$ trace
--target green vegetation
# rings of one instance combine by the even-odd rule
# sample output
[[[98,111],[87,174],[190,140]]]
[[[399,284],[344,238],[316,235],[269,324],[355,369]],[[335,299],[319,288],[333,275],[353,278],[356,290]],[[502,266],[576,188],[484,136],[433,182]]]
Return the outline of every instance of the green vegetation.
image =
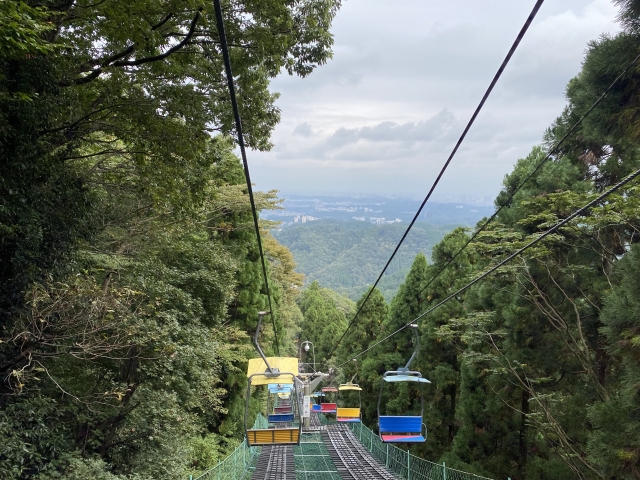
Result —
[[[374,283],[405,230],[407,225],[395,224],[377,226],[362,222],[343,222],[336,220],[321,220],[301,225],[297,225],[273,232],[274,236],[294,254],[300,272],[304,273],[308,282],[317,281],[322,285],[349,297],[355,301],[366,290],[367,286]],[[420,252],[430,256],[432,247],[454,226],[436,226],[420,223],[414,227],[381,281],[379,287],[388,301],[392,298],[409,270],[413,258]]]
[[[0,454],[0,478],[138,480],[185,477],[204,471],[241,441],[246,361],[255,354],[248,338],[266,301],[242,167],[233,153],[232,120],[210,5],[202,1],[82,1],[70,2],[0,2]],[[635,181],[492,276],[420,321],[421,350],[413,366],[434,382],[427,389],[428,443],[411,447],[414,454],[497,479],[631,479],[640,477],[640,349],[640,181]],[[404,227],[322,222],[269,235],[273,223],[262,223],[281,354],[294,355],[300,338],[314,342],[317,361],[347,364],[338,375],[345,380],[356,372],[352,356],[400,327],[640,166],[639,71],[637,64],[484,233],[436,279],[437,273],[468,238],[468,231],[426,228],[415,230],[380,290],[375,290],[332,358],[327,358]],[[304,76],[331,57],[330,23],[340,2],[330,0],[224,2],[247,144],[265,150],[279,115],[268,81],[282,69]],[[640,0],[619,0],[623,33],[591,42],[581,73],[567,85],[568,105],[545,135],[547,146],[559,139],[640,50]],[[413,351],[410,331],[404,331],[358,359],[365,423],[375,425],[375,402],[383,371],[403,365]],[[535,147],[506,177],[496,203],[503,203],[543,157],[543,147]],[[383,398],[386,411],[401,413],[417,405],[417,392],[402,386]],[[304,291],[291,253],[288,244],[315,281]],[[259,210],[278,208],[276,192],[257,192]],[[261,343],[273,354],[275,332],[267,325]],[[357,304],[320,284],[359,298]],[[256,393],[251,403],[254,415],[261,399]]]
[[[0,477],[4,479],[141,479],[186,478],[209,467],[241,441],[246,360],[254,355],[247,333],[254,332],[258,311],[267,306],[242,166],[232,152],[233,120],[211,2],[197,1],[4,1],[0,1],[0,408]],[[339,3],[332,0],[223,2],[228,35],[233,63],[246,142],[251,148],[268,149],[270,133],[280,118],[268,82],[283,69],[303,77],[331,56],[332,37],[328,30]],[[292,354],[301,313],[294,299],[303,277],[295,273],[291,253],[264,233],[282,354]],[[275,192],[257,193],[258,209],[275,208]],[[271,354],[275,332],[266,327],[262,343]]]

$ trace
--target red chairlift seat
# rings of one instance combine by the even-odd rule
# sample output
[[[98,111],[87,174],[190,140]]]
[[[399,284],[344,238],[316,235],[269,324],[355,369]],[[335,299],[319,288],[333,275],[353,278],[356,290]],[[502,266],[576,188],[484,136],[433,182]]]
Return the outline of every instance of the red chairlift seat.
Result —
[[[335,414],[337,410],[337,403],[335,402],[320,403],[321,413],[328,413]],[[321,392],[325,395],[329,393],[337,394],[338,390],[335,386],[326,386],[321,389]]]

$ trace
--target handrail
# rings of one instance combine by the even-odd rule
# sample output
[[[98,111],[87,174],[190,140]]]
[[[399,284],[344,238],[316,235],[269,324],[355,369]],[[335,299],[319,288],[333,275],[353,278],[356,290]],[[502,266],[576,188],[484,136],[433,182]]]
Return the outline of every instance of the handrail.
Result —
[[[262,447],[249,447],[245,438],[239,446],[234,449],[234,451],[211,468],[198,476],[189,475],[189,480],[216,480],[224,478],[227,479],[239,479],[246,478],[249,471],[255,468]],[[267,428],[268,424],[267,420],[258,412],[253,428]]]
[[[441,480],[445,479],[466,480],[489,480],[489,478],[448,467],[444,464],[435,463],[416,456],[392,444],[384,443],[380,440],[379,436],[362,423],[352,423],[347,425],[363,447],[375,458],[401,479],[420,480]]]

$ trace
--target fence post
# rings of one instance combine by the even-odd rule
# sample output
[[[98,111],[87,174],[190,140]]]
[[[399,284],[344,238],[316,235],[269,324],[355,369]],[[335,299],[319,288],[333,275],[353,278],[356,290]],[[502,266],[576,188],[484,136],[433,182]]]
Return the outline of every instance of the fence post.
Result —
[[[217,466],[217,470],[218,476],[217,474],[218,480],[220,480],[221,477],[220,476],[221,471],[220,464],[221,466],[221,462],[220,459]]]
[[[446,472],[446,466],[444,461],[443,464],[443,480],[446,480],[447,477]]]
[[[410,480],[410,453],[408,448],[407,453],[407,480]]]
[[[193,480],[193,475],[189,475],[189,480]]]
[[[389,443],[387,443],[386,446],[386,459],[385,466],[388,467],[389,467]]]

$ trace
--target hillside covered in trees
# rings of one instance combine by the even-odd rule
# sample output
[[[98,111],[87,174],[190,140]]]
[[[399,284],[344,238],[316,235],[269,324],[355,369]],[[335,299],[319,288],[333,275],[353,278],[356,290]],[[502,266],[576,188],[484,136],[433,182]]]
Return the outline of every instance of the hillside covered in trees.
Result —
[[[421,348],[412,366],[433,382],[426,387],[425,422],[430,432],[427,443],[411,446],[412,453],[466,471],[494,478],[541,479],[640,479],[640,183],[637,178],[500,268],[497,272],[418,320]],[[411,322],[433,306],[640,168],[640,132],[638,120],[640,69],[637,62],[544,164],[546,152],[563,137],[640,52],[640,1],[618,1],[623,32],[614,37],[604,36],[590,43],[581,73],[567,84],[567,107],[545,133],[544,144],[533,148],[504,179],[503,188],[495,200],[496,207],[504,205],[497,218],[460,253],[471,234],[459,228],[447,234],[432,250],[430,262],[420,253],[390,304],[376,288],[331,358],[336,343],[325,340],[353,317],[333,319],[336,315],[332,302],[321,307],[323,295],[315,283],[302,294],[303,336],[312,328],[319,329],[319,336],[310,335],[329,365],[340,366],[342,380],[356,373],[352,357],[372,348],[358,358],[359,382],[363,389],[363,421],[373,428],[376,424],[376,404],[383,373],[404,365],[413,352],[412,329],[406,328],[375,347],[375,343]],[[409,388],[393,394],[383,393],[382,403],[390,413],[403,414],[417,404],[419,396]],[[362,307],[364,294],[356,305]]]
[[[318,281],[320,285],[330,288],[356,301],[372,282],[373,283],[389,258],[406,228],[404,224],[394,224],[377,226],[362,222],[348,222],[327,219],[293,226],[273,232],[274,237],[292,252],[298,266],[298,271],[304,274],[308,283]],[[402,249],[393,261],[379,285],[380,289],[388,300],[392,298],[408,272],[414,257],[420,252],[429,255],[433,246],[453,227],[445,225],[440,227],[419,222],[411,231]]]
[[[255,354],[248,337],[255,329],[258,311],[267,306],[243,168],[233,151],[233,119],[212,2],[140,1],[0,1],[0,413],[0,479],[185,479],[212,466],[242,440],[246,361]],[[333,0],[309,2],[223,2],[229,42],[245,46],[232,51],[246,144],[253,149],[269,149],[270,133],[281,117],[268,82],[283,70],[304,77],[331,56],[332,35],[328,32],[339,3]],[[301,314],[294,298],[303,278],[295,272],[291,253],[264,233],[280,354],[292,354]],[[255,195],[259,210],[276,208],[274,191]],[[275,353],[273,328],[266,326],[263,342],[269,353]]]

